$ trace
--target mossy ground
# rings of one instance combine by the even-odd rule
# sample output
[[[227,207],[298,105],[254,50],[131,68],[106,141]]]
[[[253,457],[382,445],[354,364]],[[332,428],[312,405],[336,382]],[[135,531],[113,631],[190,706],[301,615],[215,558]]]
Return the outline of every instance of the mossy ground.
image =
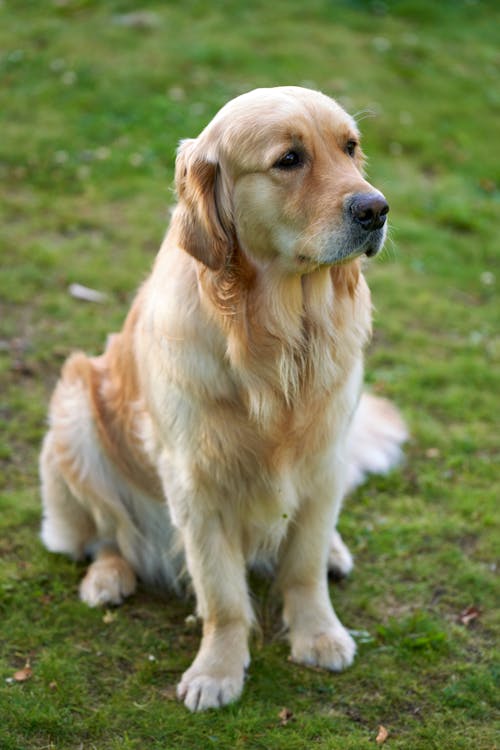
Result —
[[[356,750],[374,746],[379,724],[388,728],[388,748],[490,750],[497,747],[499,676],[495,531],[498,527],[498,243],[498,4],[483,2],[275,0],[135,4],[126,0],[55,0],[47,2],[5,0],[0,6],[0,173],[3,182],[1,203],[0,382],[1,401],[0,746],[6,750],[177,749],[219,748]],[[405,466],[387,478],[373,478],[347,502],[340,527],[357,560],[353,577],[331,589],[341,620],[358,632],[359,654],[354,667],[336,676],[290,664],[266,581],[253,582],[263,628],[253,645],[253,661],[242,701],[221,711],[192,715],[173,699],[173,687],[195,652],[199,634],[184,623],[193,606],[143,591],[110,615],[86,608],[76,597],[82,567],[44,550],[38,538],[39,516],[37,460],[49,395],[63,359],[74,348],[98,352],[108,331],[118,329],[137,286],[147,273],[168,219],[175,148],[180,138],[194,136],[226,100],[251,87],[286,83],[317,86],[359,115],[371,180],[385,192],[391,204],[391,237],[383,257],[370,264],[368,274],[376,308],[375,337],[367,361],[367,379],[375,391],[397,400],[413,433]],[[102,305],[78,302],[66,290],[75,281],[108,294]],[[18,684],[9,679],[30,658],[32,679]],[[464,625],[459,615],[470,606],[479,614]],[[149,14],[131,23],[126,14],[140,10]],[[279,714],[285,706],[293,715],[286,723]]]

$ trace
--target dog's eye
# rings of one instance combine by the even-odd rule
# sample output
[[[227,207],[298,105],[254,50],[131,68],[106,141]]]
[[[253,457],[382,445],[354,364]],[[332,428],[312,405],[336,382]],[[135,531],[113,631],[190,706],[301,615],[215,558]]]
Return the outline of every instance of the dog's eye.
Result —
[[[276,162],[274,166],[277,168],[285,170],[294,168],[300,166],[303,162],[301,154],[294,150],[290,150]]]
[[[346,145],[346,150],[347,154],[351,157],[354,157],[357,145],[357,142],[354,140],[349,140]]]

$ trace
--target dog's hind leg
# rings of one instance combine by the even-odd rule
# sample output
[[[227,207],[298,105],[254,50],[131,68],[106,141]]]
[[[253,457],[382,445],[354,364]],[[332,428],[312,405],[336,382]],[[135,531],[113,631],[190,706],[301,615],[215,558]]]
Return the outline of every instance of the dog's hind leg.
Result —
[[[95,558],[80,585],[80,598],[90,606],[98,606],[106,604],[120,604],[125,597],[133,593],[136,587],[136,576],[128,562],[121,556],[116,545],[101,539],[94,519],[83,502],[79,500],[69,487],[58,467],[56,454],[53,448],[53,436],[50,431],[45,439],[40,462],[40,471],[42,482],[43,516],[41,536],[45,545],[50,551],[65,553],[78,560],[90,555]]]
[[[42,541],[50,551],[64,553],[77,560],[90,556],[94,559],[80,585],[80,598],[90,606],[121,603],[125,597],[133,593],[136,587],[136,576],[131,566],[120,553],[116,540],[116,530],[114,520],[105,503],[98,501],[99,491],[95,483],[99,468],[90,446],[85,444],[85,429],[77,433],[83,443],[79,446],[81,454],[86,453],[89,464],[93,469],[88,471],[88,476],[81,475],[80,479],[87,487],[79,488],[79,481],[74,487],[63,471],[64,458],[72,454],[66,445],[63,449],[52,428],[45,438],[40,459],[40,471],[42,491],[43,515],[41,534]],[[73,464],[78,464],[78,443],[75,432],[75,438],[72,444],[73,452]],[[84,410],[78,412],[82,421]],[[60,453],[63,458],[63,466],[60,462]],[[92,474],[95,482],[89,481]]]
[[[75,559],[89,557],[93,560],[80,586],[80,597],[89,605],[118,604],[135,590],[136,578],[132,565],[137,559],[136,550],[138,533],[121,497],[130,492],[127,482],[113,469],[100,442],[96,422],[94,404],[96,385],[92,361],[80,353],[75,353],[66,363],[52,400],[49,415],[51,427],[45,439],[40,460],[43,508],[41,539],[49,550],[68,554]],[[126,561],[122,543],[128,552]]]

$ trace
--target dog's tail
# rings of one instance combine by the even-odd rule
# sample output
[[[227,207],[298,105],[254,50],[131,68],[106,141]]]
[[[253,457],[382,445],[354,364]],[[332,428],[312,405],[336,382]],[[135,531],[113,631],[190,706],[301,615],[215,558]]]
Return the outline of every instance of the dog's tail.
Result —
[[[352,423],[348,438],[347,465],[347,479],[346,494],[362,483],[368,473],[385,474],[392,468],[400,463],[403,457],[401,446],[408,438],[408,432],[403,419],[396,407],[388,400],[363,393]]]

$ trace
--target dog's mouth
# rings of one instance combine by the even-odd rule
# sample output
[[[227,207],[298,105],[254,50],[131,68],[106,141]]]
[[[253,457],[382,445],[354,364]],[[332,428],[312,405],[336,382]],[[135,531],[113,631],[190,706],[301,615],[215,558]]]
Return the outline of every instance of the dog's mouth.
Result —
[[[376,257],[374,256],[378,255],[382,248],[382,244],[376,245],[371,245],[371,243],[365,251],[364,249],[364,254],[369,258]]]
[[[318,266],[333,266],[346,264],[364,255],[368,258],[373,258],[381,252],[383,245],[383,240],[379,241],[368,241],[355,248],[342,248],[340,252],[337,252],[322,259],[316,259],[302,255],[298,257],[299,262],[304,265],[311,264],[315,264]]]
[[[344,265],[364,255],[371,259],[378,255],[383,248],[386,232],[385,226],[368,232],[360,230],[356,225],[350,224],[338,231],[328,234],[322,251],[317,254],[313,252],[303,252],[294,256],[302,272],[307,273],[321,267]]]
[[[356,227],[351,227],[347,234],[339,244],[333,251],[331,258],[331,265],[343,264],[363,255],[369,258],[372,258],[379,254],[383,246],[386,232],[385,227],[376,229],[361,236]]]

